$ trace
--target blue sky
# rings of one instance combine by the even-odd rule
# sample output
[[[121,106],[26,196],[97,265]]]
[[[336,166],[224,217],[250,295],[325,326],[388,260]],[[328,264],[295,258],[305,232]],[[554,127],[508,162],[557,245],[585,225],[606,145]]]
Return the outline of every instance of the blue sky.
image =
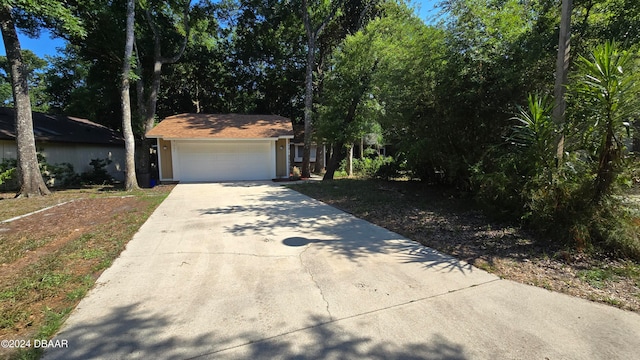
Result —
[[[64,46],[64,42],[59,39],[51,39],[49,32],[43,31],[38,39],[32,39],[26,36],[19,34],[22,48],[30,50],[40,57],[44,58],[45,55],[56,55],[57,51],[56,48]],[[434,16],[438,11],[434,10],[434,5],[440,0],[411,0],[414,5],[418,8],[418,15],[427,22],[429,22],[430,17]],[[4,43],[0,40],[0,55],[5,55]]]

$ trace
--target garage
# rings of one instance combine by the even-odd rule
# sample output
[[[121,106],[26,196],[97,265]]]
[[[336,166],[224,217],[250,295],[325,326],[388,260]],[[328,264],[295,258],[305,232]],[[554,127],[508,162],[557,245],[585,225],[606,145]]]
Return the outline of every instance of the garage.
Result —
[[[157,138],[159,181],[184,182],[206,182],[252,180],[264,180],[288,177],[290,172],[289,155],[289,143],[293,136],[293,127],[290,119],[275,115],[207,114],[182,114],[167,117],[146,134],[147,138]]]
[[[275,177],[275,164],[274,151],[275,142],[261,141],[244,141],[240,142],[230,141],[207,142],[197,141],[175,141],[174,146],[177,177],[184,182],[222,181],[241,180],[260,180],[271,179]]]

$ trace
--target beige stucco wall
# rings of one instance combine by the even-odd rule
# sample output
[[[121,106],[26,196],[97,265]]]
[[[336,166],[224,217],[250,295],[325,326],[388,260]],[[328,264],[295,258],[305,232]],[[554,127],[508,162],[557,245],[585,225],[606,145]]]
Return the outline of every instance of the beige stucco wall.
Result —
[[[124,147],[101,145],[73,144],[43,143],[38,143],[37,148],[41,154],[45,157],[48,164],[71,163],[78,174],[89,171],[93,169],[90,165],[91,159],[108,159],[113,162],[107,166],[107,170],[111,176],[120,181],[124,179],[125,161],[125,152]],[[16,159],[16,146],[14,141],[0,140],[0,159]]]
[[[278,139],[276,142],[276,177],[282,178],[288,176],[287,161],[287,150],[288,146],[287,143],[287,139]]]
[[[161,180],[164,179],[173,179],[173,174],[172,151],[172,145],[171,141],[167,141],[162,139],[158,139],[158,147],[160,162],[160,168],[161,172],[160,176]]]

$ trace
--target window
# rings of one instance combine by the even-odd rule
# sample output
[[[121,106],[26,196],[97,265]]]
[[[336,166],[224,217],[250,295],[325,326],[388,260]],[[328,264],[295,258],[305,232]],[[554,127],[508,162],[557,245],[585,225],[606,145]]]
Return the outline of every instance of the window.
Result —
[[[303,157],[304,145],[295,145],[295,156],[294,161],[297,162],[302,162]],[[311,151],[310,156],[310,162],[315,162],[316,160],[316,145],[312,145],[310,151]]]

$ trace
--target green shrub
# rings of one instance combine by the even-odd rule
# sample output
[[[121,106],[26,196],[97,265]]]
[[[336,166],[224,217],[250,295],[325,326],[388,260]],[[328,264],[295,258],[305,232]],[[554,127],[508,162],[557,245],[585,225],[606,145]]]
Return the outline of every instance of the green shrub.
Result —
[[[48,168],[49,172],[48,175],[47,184],[51,186],[68,188],[71,187],[76,187],[81,185],[81,176],[77,174],[72,164],[68,163],[60,163],[62,164],[49,165]]]
[[[18,180],[15,175],[17,171],[17,159],[3,159],[2,163],[0,163],[0,185],[3,185],[3,189],[8,190],[17,190],[19,186]],[[43,149],[39,148],[36,153],[40,172],[47,185],[49,185],[49,178],[51,166],[47,164],[46,157],[42,155]]]
[[[76,187],[83,184],[92,185],[98,185],[113,184],[113,179],[105,169],[113,161],[106,159],[92,159],[90,163],[92,170],[85,172],[80,175],[77,174],[72,164],[68,163],[55,164],[53,165],[47,163],[46,157],[42,155],[43,149],[38,149],[37,157],[41,174],[47,186],[64,187]],[[4,159],[0,165],[0,184],[5,189],[15,190],[19,187],[15,175],[17,163],[16,159]]]
[[[623,50],[614,42],[608,41],[603,44],[595,47],[588,57],[579,56],[576,62],[577,68],[573,84],[568,88],[578,111],[572,123],[585,147],[593,153],[595,178],[592,198],[596,203],[615,193],[619,176],[625,167],[624,138],[630,138],[631,121],[640,117],[640,78],[636,61],[632,53]]]
[[[593,242],[619,257],[628,257],[640,259],[640,233],[639,231],[640,219],[637,206],[631,207],[625,204],[621,203],[619,199],[614,198],[610,198],[607,205],[598,207],[594,212],[594,214],[588,223]]]
[[[68,163],[54,164],[55,165],[48,164],[46,157],[43,155],[44,149],[38,148],[37,157],[41,174],[45,182],[48,187],[74,187],[80,185],[80,176],[75,171],[72,164]]]
[[[406,160],[404,161],[398,160],[400,159],[391,158],[391,160],[381,165],[375,173],[375,177],[379,179],[388,180],[396,179],[402,177],[406,177],[408,174],[406,164]]]
[[[523,190],[527,178],[518,171],[517,161],[512,154],[509,153],[502,156],[498,157],[498,161],[494,162],[488,159],[475,165],[472,169],[470,180],[472,189],[474,190],[476,201],[494,216],[498,218],[518,218],[523,215],[525,203],[525,193]]]
[[[558,166],[555,160],[555,143],[560,129],[552,122],[550,101],[535,95],[529,96],[528,109],[521,108],[506,142],[502,145],[488,151],[484,159],[472,168],[472,182],[478,201],[494,213],[517,219],[534,231],[544,234],[544,238],[569,245],[579,250],[603,250],[616,256],[640,259],[640,207],[637,202],[625,200],[638,172],[634,169],[631,156],[625,152],[623,139],[630,136],[629,121],[639,116],[640,100],[637,96],[639,80],[627,53],[617,50],[615,44],[608,43],[596,48],[590,59],[580,58],[574,82],[569,88],[569,121],[563,128],[565,143],[563,158]]]
[[[374,155],[374,157],[365,157],[361,159],[354,159],[354,172],[364,177],[373,178],[382,166],[393,162],[393,157],[388,157]]]
[[[634,154],[634,155],[630,157],[627,165],[620,176],[619,184],[622,188],[631,190],[631,192],[636,193],[640,193],[640,157]]]
[[[108,159],[91,159],[90,164],[93,168],[91,171],[85,172],[80,175],[82,184],[104,185],[113,183],[113,179],[106,169],[107,166],[113,162]]]
[[[391,157],[380,156],[376,154],[369,157],[360,158],[362,159],[357,158],[353,159],[353,171],[355,176],[370,178],[374,178],[382,166],[387,165],[393,163],[394,159]],[[341,163],[338,171],[342,172],[346,171],[346,158]]]
[[[557,132],[550,115],[552,108],[550,100],[541,95],[529,95],[527,108],[518,107],[520,113],[511,119],[513,124],[504,145],[490,149],[483,160],[471,168],[471,186],[475,191],[477,200],[484,206],[501,217],[515,217],[521,220],[539,215],[543,217],[549,216],[548,209],[555,207],[547,202],[554,202],[552,177],[554,169],[553,155],[554,151],[554,142]],[[545,210],[539,213],[542,207]]]
[[[16,169],[17,164],[15,159],[3,159],[2,163],[0,163],[0,185],[1,185],[13,179]]]

